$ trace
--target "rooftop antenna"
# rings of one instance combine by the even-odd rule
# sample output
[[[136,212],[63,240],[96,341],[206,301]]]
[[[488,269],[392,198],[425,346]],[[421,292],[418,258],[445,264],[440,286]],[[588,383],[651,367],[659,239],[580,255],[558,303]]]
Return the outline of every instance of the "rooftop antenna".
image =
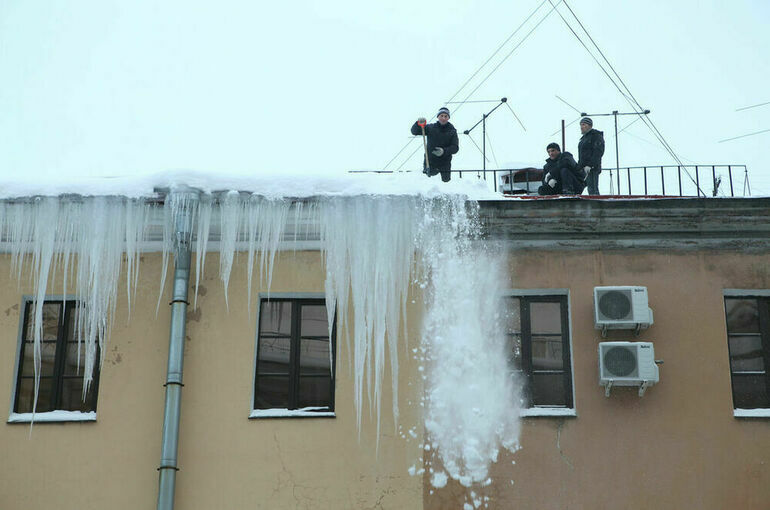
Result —
[[[498,104],[488,112],[482,115],[482,119],[475,124],[470,128],[463,132],[465,135],[469,135],[472,130],[476,128],[480,124],[482,124],[482,140],[483,144],[482,152],[483,160],[482,158],[484,180],[486,180],[486,160],[487,162],[486,153],[486,119],[498,108],[507,102],[507,98],[505,97],[500,99]]]

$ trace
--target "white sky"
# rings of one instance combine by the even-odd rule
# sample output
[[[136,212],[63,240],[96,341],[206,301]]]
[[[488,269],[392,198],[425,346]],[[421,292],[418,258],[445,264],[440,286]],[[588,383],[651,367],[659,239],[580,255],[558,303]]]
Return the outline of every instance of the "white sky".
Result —
[[[238,2],[119,2],[112,0],[71,2],[5,0],[0,6],[0,164],[4,177],[124,176],[178,169],[228,173],[265,174],[304,171],[328,175],[355,169],[382,169],[409,139],[408,129],[417,116],[431,117],[539,4],[541,0],[460,1],[394,0],[377,4],[357,1]],[[606,2],[568,0],[601,49],[685,163],[748,164],[752,195],[770,194],[770,180],[764,167],[770,132],[725,143],[720,140],[770,128],[770,105],[737,112],[737,108],[770,101],[769,2],[762,0],[715,1],[661,0]],[[508,99],[528,130],[524,132],[505,106],[488,118],[490,168],[525,163],[541,167],[547,142],[559,141],[560,120],[574,121],[579,115],[554,96],[590,113],[631,110],[627,103],[554,12],[469,99]],[[620,166],[674,163],[640,121],[620,135]],[[463,132],[495,104],[450,105],[453,125]],[[463,134],[454,169],[479,169],[482,155]],[[456,98],[463,99],[534,25],[531,21]],[[605,132],[607,147],[603,167],[615,166],[612,118],[595,117],[595,127]],[[579,128],[574,123],[567,132],[567,149],[576,152]],[[397,168],[419,143],[417,139],[389,168]],[[401,168],[420,168],[420,151]],[[743,178],[735,175],[736,194],[742,194]],[[549,10],[544,6],[533,19],[538,21]],[[480,146],[480,126],[473,136]]]

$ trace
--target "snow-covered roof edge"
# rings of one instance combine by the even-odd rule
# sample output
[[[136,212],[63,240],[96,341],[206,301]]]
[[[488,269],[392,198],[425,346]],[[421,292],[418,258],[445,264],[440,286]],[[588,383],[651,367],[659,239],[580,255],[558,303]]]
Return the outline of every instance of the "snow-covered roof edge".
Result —
[[[173,170],[140,175],[107,177],[65,176],[50,179],[43,183],[19,177],[0,179],[0,199],[17,199],[26,197],[71,195],[92,196],[124,196],[128,198],[143,198],[155,196],[157,189],[170,189],[181,186],[191,187],[207,193],[226,191],[240,191],[251,192],[271,199],[286,198],[305,198],[323,196],[351,196],[374,195],[417,196],[433,197],[445,194],[462,195],[471,200],[496,200],[502,198],[502,194],[492,191],[489,182],[470,176],[461,179],[456,177],[446,184],[439,177],[429,178],[418,172],[322,175],[296,173],[278,175],[204,172],[189,170]]]

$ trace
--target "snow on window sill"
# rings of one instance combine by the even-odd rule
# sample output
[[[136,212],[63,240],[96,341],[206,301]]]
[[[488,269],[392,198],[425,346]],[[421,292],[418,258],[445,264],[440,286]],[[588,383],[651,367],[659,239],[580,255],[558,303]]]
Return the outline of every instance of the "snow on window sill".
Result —
[[[96,412],[89,412],[71,411],[57,410],[57,411],[34,413],[34,423],[57,422],[75,422],[96,421]],[[8,419],[8,423],[29,423],[33,421],[33,413],[11,413]]]
[[[734,409],[734,417],[753,418],[770,418],[770,409],[766,408],[750,409],[739,409]]]
[[[577,415],[575,408],[556,408],[538,407],[521,409],[520,416],[523,417],[576,417]]]
[[[299,417],[303,418],[314,417],[336,417],[334,411],[329,411],[327,407],[305,407],[307,408],[295,409],[290,410],[288,409],[255,409],[251,411],[249,418],[290,418]]]

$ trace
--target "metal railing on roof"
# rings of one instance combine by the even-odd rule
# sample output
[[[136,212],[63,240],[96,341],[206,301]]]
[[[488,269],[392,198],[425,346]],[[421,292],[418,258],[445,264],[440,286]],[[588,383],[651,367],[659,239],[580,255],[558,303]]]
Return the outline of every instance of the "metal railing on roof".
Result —
[[[600,194],[604,196],[677,196],[682,197],[751,196],[746,165],[738,164],[700,164],[696,165],[659,165],[637,166],[603,169],[599,179]],[[488,180],[489,173],[494,184],[494,190],[509,194],[531,195],[536,194],[542,179],[542,169],[530,168],[484,170],[472,169],[452,170],[451,173],[461,178],[472,176],[479,179]],[[354,171],[350,173],[394,173],[391,171]]]

